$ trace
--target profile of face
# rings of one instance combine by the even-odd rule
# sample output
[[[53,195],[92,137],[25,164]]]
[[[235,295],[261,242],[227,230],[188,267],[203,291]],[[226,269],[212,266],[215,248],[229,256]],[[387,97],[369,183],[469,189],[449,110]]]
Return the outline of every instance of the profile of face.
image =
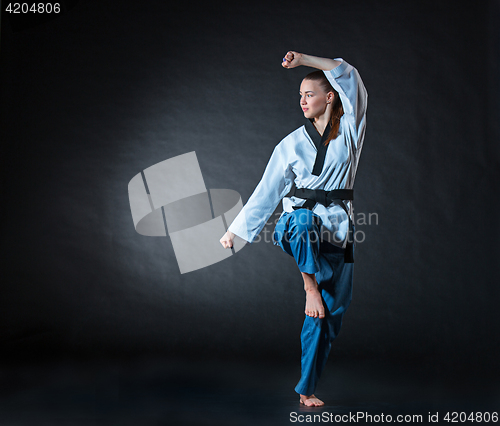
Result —
[[[334,92],[327,92],[323,89],[318,81],[304,79],[301,84],[300,89],[300,105],[306,118],[311,119],[317,119],[324,115],[327,109],[327,105],[331,103],[334,99]]]

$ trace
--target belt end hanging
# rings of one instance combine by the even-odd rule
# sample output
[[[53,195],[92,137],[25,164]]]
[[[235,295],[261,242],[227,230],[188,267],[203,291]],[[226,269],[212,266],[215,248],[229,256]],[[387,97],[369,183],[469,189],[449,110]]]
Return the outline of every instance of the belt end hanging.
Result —
[[[347,235],[347,239],[344,256],[344,263],[354,263],[354,237],[353,226],[351,221],[349,217],[349,222],[350,222],[348,231]]]

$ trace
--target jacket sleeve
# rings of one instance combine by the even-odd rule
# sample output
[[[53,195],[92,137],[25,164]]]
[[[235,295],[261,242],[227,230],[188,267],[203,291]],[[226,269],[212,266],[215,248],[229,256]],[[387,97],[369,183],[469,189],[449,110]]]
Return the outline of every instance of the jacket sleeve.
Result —
[[[261,179],[250,198],[229,227],[228,230],[250,243],[252,243],[263,228],[278,204],[291,188],[294,177],[292,170],[287,161],[282,143],[275,147]]]
[[[355,140],[357,145],[357,140],[363,140],[363,136],[366,124],[367,92],[357,69],[345,61],[341,58],[334,58],[342,63],[330,71],[324,71],[325,75],[335,90],[339,93],[342,103],[344,111],[345,119],[348,119],[355,135]]]

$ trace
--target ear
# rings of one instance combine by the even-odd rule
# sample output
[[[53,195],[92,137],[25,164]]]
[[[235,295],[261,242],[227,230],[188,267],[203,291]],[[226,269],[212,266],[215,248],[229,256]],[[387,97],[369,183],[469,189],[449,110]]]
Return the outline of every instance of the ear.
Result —
[[[328,92],[327,95],[327,102],[333,104],[333,103],[335,99],[335,94],[332,92]]]

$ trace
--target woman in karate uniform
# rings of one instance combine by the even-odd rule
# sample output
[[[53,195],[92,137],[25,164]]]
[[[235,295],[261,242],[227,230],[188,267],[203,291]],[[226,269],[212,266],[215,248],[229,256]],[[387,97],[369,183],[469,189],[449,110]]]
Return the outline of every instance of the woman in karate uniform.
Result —
[[[325,405],[313,393],[326,362],[332,342],[339,333],[343,316],[351,301],[353,274],[353,212],[352,205],[354,180],[365,133],[366,121],[367,93],[357,70],[341,58],[333,59],[322,58],[290,51],[283,58],[282,66],[288,69],[303,65],[319,69],[305,76],[300,87],[300,105],[306,118],[305,124],[284,138],[275,148],[260,182],[243,208],[220,241],[224,248],[231,248],[236,234],[250,243],[256,238],[281,200],[283,200],[283,212],[275,228],[273,242],[294,258],[302,275],[306,295],[305,320],[301,335],[302,352],[301,363],[301,378],[295,389],[300,396],[300,402],[308,406]]]

